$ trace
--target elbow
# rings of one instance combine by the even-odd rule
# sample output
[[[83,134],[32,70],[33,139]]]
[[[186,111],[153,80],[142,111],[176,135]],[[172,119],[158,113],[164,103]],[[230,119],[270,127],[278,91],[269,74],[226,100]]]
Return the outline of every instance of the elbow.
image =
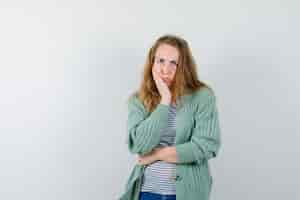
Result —
[[[201,142],[197,142],[193,140],[186,143],[180,144],[176,146],[177,158],[179,163],[191,163],[202,164],[204,160],[208,160],[217,156],[219,149],[220,146],[218,142],[214,142],[210,143],[204,140]]]

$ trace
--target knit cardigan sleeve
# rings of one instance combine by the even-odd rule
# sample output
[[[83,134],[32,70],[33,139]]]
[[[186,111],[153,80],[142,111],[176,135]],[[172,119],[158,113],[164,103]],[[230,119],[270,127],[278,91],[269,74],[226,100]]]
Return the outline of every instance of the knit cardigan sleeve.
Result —
[[[205,104],[198,102],[196,107],[195,118],[195,124],[192,131],[192,135],[190,141],[180,144],[175,145],[177,156],[177,163],[186,163],[195,162],[199,164],[205,159],[210,159],[216,157],[219,151],[221,142],[220,133],[220,128],[218,116],[218,112],[216,104],[216,98],[213,93],[209,92],[210,93],[205,93]],[[204,101],[202,98],[200,102]]]
[[[143,155],[150,152],[159,144],[160,140],[160,130],[167,126],[168,116],[168,112],[170,105],[162,104],[158,104],[154,110],[148,115],[147,111],[146,111],[144,106],[139,99],[135,95],[129,99],[128,106],[127,131],[127,140],[128,148],[131,153]]]

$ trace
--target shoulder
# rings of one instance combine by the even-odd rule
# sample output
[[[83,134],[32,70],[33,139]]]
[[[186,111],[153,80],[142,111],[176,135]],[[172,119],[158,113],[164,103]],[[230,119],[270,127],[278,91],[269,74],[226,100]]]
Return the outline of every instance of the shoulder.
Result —
[[[192,96],[193,96],[193,101],[196,103],[204,103],[210,101],[214,101],[216,98],[215,93],[211,87],[206,86],[204,87],[203,87],[194,92]]]
[[[216,106],[216,97],[215,93],[211,87],[202,87],[202,88],[198,90],[193,93],[192,98],[193,106],[194,104],[197,111],[198,112],[206,111],[210,110],[214,110]]]
[[[144,112],[145,110],[145,108],[141,100],[139,99],[138,94],[139,93],[136,92],[132,93],[129,97],[127,101],[128,109],[136,109],[140,110]]]
[[[138,97],[138,93],[136,92],[133,93],[128,97],[127,102],[128,105],[136,104],[140,104],[141,103]]]

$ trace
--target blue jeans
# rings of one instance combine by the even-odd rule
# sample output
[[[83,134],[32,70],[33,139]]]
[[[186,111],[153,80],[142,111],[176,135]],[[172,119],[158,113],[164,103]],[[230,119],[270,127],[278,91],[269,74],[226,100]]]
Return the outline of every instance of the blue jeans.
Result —
[[[140,193],[139,200],[176,200],[176,195],[167,195],[159,194],[148,192],[143,192],[141,191]]]

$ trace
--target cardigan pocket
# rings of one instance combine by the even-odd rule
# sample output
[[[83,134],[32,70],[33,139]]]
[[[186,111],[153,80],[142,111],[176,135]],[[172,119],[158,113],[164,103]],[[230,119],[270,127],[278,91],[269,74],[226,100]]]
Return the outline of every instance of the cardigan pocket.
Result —
[[[185,181],[188,182],[189,187],[191,191],[198,192],[200,192],[207,195],[210,192],[212,183],[212,178],[209,173],[206,169],[205,165],[193,164],[187,164],[189,165],[185,165],[184,172],[185,179],[189,179]]]

